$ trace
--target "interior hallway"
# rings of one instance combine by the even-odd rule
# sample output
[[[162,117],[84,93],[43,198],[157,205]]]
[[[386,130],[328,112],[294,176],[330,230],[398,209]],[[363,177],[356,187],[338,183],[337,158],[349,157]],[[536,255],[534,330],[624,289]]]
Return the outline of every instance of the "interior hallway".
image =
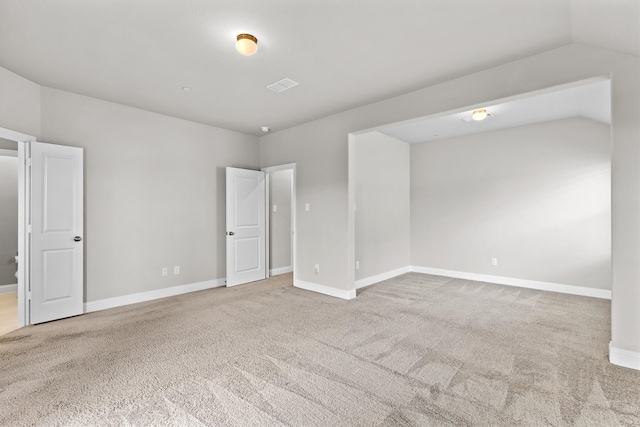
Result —
[[[6,294],[0,294],[0,336],[18,329],[17,299],[17,293],[10,293]]]

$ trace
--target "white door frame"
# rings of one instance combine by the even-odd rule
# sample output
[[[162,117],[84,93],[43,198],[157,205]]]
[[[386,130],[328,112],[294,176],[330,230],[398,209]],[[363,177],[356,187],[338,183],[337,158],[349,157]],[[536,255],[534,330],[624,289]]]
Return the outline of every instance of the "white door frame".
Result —
[[[265,264],[267,272],[267,277],[270,277],[270,271],[269,267],[270,261],[270,252],[269,250],[270,242],[270,173],[286,170],[292,170],[291,206],[291,224],[292,228],[291,235],[291,247],[292,257],[293,279],[295,284],[297,273],[296,258],[297,260],[297,239],[296,202],[296,163],[290,163],[281,165],[263,168],[261,170],[265,173],[266,195],[265,199],[266,221],[267,226],[266,229],[266,260]]]
[[[27,165],[26,159],[29,157],[30,142],[36,141],[36,137],[0,127],[0,138],[17,142],[18,146],[19,177],[18,182],[18,266],[17,284],[18,304],[18,326],[22,327],[30,324],[30,316],[27,295],[27,291],[29,287],[29,257],[27,256],[29,249],[29,241],[27,237],[28,214],[30,210],[30,199],[29,195],[30,183],[30,175],[29,171],[30,165]]]

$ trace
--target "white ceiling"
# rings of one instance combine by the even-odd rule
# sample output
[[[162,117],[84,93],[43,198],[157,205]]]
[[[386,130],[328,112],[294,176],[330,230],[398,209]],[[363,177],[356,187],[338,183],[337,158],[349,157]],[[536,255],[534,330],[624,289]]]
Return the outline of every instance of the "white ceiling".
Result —
[[[409,143],[418,143],[531,124],[573,117],[582,117],[606,124],[611,124],[611,103],[610,80],[605,80],[542,94],[537,94],[506,102],[483,106],[491,115],[482,121],[471,120],[471,110],[397,124],[379,130],[380,132]]]
[[[260,126],[270,126],[274,131],[413,90],[573,42],[588,44],[640,56],[638,29],[640,11],[639,0],[304,0],[109,0],[0,0],[0,65],[39,84],[215,126],[260,135]],[[235,35],[242,32],[253,33],[259,40],[259,51],[254,57],[243,57],[234,50]],[[264,86],[286,77],[295,80],[300,85],[283,93],[274,93]],[[184,93],[184,85],[194,89]]]

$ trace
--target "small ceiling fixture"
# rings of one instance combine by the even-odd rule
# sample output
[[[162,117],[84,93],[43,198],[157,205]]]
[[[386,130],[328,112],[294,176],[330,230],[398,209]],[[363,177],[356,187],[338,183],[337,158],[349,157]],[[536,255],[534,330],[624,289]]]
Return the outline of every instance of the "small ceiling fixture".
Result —
[[[189,87],[185,87],[187,86],[183,87],[182,86],[182,90],[186,92],[190,92],[193,90]]]
[[[266,133],[270,131],[270,128],[266,126],[262,126],[264,127],[261,127],[262,132],[265,132]]]
[[[477,109],[472,112],[472,118],[477,121],[479,121],[483,120],[487,117],[488,113],[486,109]]]
[[[250,56],[255,54],[258,49],[257,43],[258,41],[256,37],[250,34],[243,33],[237,36],[236,48],[239,53],[246,56]]]

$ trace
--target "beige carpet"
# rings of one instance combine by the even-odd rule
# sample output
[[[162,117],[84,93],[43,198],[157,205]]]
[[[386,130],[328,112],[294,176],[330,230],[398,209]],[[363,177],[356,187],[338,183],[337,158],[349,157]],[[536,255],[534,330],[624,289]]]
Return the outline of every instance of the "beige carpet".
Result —
[[[609,301],[410,273],[362,290],[355,301],[345,301],[293,288],[282,275],[278,280],[226,289],[222,288],[114,309],[18,330],[0,338],[0,423],[4,425],[73,426],[77,425],[146,426],[285,426],[597,426],[640,425],[640,372],[610,365],[606,359],[610,332],[610,305]]]

